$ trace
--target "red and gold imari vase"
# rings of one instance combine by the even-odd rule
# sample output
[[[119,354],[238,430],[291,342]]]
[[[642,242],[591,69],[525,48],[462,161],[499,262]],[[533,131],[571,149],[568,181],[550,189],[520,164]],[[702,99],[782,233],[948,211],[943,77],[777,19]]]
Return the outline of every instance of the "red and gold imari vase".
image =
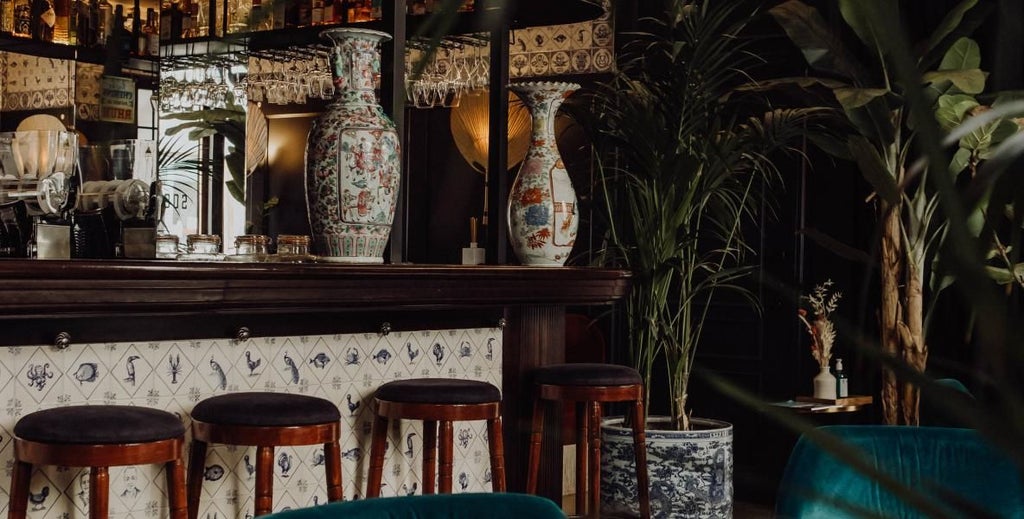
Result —
[[[517,94],[527,106],[532,116],[532,142],[514,183],[510,195],[508,211],[509,238],[517,257],[522,264],[533,266],[562,266],[568,258],[577,237],[577,197],[555,143],[554,124],[556,113],[563,100],[580,87],[576,84],[556,82],[526,82],[509,85],[509,89]]]
[[[383,251],[388,241],[397,203],[401,166],[399,138],[393,122],[384,112],[377,99],[375,89],[380,69],[380,43],[391,38],[385,33],[370,30],[341,28],[322,31],[321,36],[332,40],[331,60],[335,98],[314,122],[308,136],[305,159],[307,209],[312,232],[314,251],[325,261],[351,263],[383,263]]]

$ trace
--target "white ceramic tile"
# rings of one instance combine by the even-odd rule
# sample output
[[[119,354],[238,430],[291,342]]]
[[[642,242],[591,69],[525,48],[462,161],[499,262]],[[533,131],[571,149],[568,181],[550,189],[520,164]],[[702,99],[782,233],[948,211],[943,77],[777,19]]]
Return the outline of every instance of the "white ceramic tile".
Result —
[[[225,340],[79,344],[63,351],[47,346],[0,347],[0,468],[0,514],[5,510],[12,461],[11,430],[19,417],[36,410],[65,405],[110,403],[145,406],[173,411],[189,427],[191,410],[200,399],[229,392],[263,390],[308,394],[328,399],[338,405],[343,418],[342,461],[345,499],[364,495],[372,417],[369,403],[377,386],[395,378],[452,376],[487,381],[501,387],[501,332],[495,328],[393,333],[385,337],[374,334],[328,335],[258,338],[243,344]],[[248,518],[252,516],[254,479],[249,472],[255,457],[255,448],[213,444],[205,462],[207,479],[199,517],[206,519]],[[275,453],[274,511],[326,502],[322,446],[283,447]],[[111,516],[119,518],[153,518],[167,515],[166,484],[163,466],[111,467]],[[35,472],[30,488],[40,502],[28,511],[32,519],[87,518],[88,476],[84,468],[46,467]],[[404,421],[390,429],[383,495],[421,493],[422,427],[419,421]],[[455,424],[456,491],[485,491],[490,490],[486,432],[483,421]]]

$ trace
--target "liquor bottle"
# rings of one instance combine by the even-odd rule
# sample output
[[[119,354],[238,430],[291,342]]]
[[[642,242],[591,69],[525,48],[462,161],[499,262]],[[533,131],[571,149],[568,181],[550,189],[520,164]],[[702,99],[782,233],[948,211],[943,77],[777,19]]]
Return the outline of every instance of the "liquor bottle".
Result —
[[[146,40],[146,55],[151,56],[159,56],[159,47],[160,37],[158,28],[156,26],[156,14],[154,8],[148,8],[146,24],[143,28],[143,34]]]
[[[31,0],[14,0],[13,13],[14,11],[14,22],[13,35],[27,38],[31,37],[32,17],[32,13]]]
[[[101,46],[105,46],[114,29],[114,12],[113,7],[108,0],[99,0],[98,6],[97,33],[97,45]]]
[[[126,56],[130,53],[131,47],[131,42],[130,33],[125,28],[125,15],[123,6],[120,4],[115,4],[113,12],[114,12],[113,21],[110,26],[110,30],[107,39],[107,49],[115,48],[119,56]]]
[[[100,13],[98,0],[89,0],[88,16],[89,38],[89,47],[95,47],[99,45],[99,33]]]
[[[170,40],[171,34],[171,21],[172,5],[169,0],[163,0],[161,3],[159,25],[159,38],[165,41]]]
[[[320,25],[324,23],[324,0],[312,0],[311,23],[313,25]]]
[[[32,0],[31,5],[30,15],[32,19],[31,36],[34,40],[49,42],[53,42],[54,27],[56,20],[56,15],[52,5],[49,0]]]
[[[76,0],[75,7],[76,7],[77,25],[76,32],[78,45],[84,47],[90,47],[93,43],[91,39],[91,24],[90,7],[87,0]]]
[[[53,41],[63,44],[71,44],[70,38],[71,8],[71,4],[70,0],[51,0],[55,16],[55,22],[53,28]]]
[[[285,27],[286,4],[290,0],[276,0],[272,2],[273,9],[272,20],[272,29],[280,29]]]
[[[170,40],[176,40],[181,39],[183,35],[185,21],[183,20],[185,18],[181,2],[173,1],[170,13]]]
[[[323,24],[332,24],[337,22],[337,15],[340,10],[335,8],[336,2],[340,3],[341,0],[323,0]]]
[[[133,53],[140,56],[145,54],[146,41],[142,31],[142,13],[140,0],[134,0],[132,11],[132,22],[129,28],[131,35],[130,41]]]
[[[0,0],[0,34],[9,35],[14,33],[14,0]]]
[[[297,4],[297,26],[304,27],[312,24],[312,0],[299,0],[293,3]]]
[[[837,357],[835,370],[836,386],[836,398],[844,398],[849,396],[848,389],[848,379],[843,369],[842,359],[838,358]]]

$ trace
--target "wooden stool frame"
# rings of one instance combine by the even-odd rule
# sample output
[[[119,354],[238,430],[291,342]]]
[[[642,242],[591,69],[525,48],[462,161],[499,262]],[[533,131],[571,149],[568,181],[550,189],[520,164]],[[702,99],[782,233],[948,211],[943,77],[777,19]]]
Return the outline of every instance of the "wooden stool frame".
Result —
[[[644,393],[642,384],[615,386],[559,385],[537,384],[534,401],[527,481],[527,493],[536,495],[544,421],[544,401],[574,401],[578,408],[576,462],[576,514],[596,517],[600,516],[600,467],[602,402],[630,402],[640,511],[641,518],[651,518],[644,423]]]
[[[189,460],[188,481],[188,519],[197,519],[198,515],[208,444],[214,443],[257,447],[255,466],[256,476],[255,517],[272,513],[273,499],[273,467],[275,447],[323,444],[328,497],[328,502],[341,501],[343,497],[340,444],[340,421],[321,424],[286,426],[250,426],[215,424],[193,420],[192,427],[193,441]]]
[[[394,402],[374,398],[376,412],[372,430],[371,455],[366,498],[380,497],[388,425],[390,419],[401,419],[420,420],[424,422],[423,481],[423,494],[434,494],[436,464],[440,456],[439,470],[440,474],[439,493],[452,493],[452,483],[454,438],[453,421],[486,420],[487,424],[492,478],[492,491],[497,492],[506,492],[506,483],[504,461],[504,450],[500,402],[489,402],[478,404],[434,404]],[[438,438],[440,428],[440,445]]]
[[[182,455],[185,436],[149,442],[124,444],[71,444],[38,442],[15,438],[15,464],[12,477],[8,519],[22,519],[26,517],[30,482],[33,465],[51,465],[77,467],[90,467],[89,514],[90,519],[107,519],[109,515],[109,466],[119,466],[164,463],[166,469],[168,502],[171,519],[187,519],[187,505],[185,489],[185,469]]]

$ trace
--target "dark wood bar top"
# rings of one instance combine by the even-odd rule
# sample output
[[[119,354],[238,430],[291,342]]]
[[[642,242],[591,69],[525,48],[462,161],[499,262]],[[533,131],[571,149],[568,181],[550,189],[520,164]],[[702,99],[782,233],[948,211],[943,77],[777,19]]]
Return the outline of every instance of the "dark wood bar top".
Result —
[[[17,316],[52,317],[110,313],[119,314],[166,312],[240,311],[361,310],[406,308],[441,309],[480,305],[585,305],[609,303],[623,297],[628,289],[628,272],[620,270],[582,267],[547,268],[508,266],[384,265],[237,263],[186,263],[170,261],[0,260],[0,314],[6,319]]]
[[[172,261],[0,260],[0,346],[52,346],[72,349],[88,343],[215,339],[242,340],[315,334],[376,333],[465,328],[502,328],[503,404],[506,417],[505,442],[509,489],[523,490],[531,406],[529,372],[533,367],[565,361],[565,315],[567,307],[613,304],[628,295],[631,274],[623,270],[582,267],[545,268],[516,266],[392,265],[189,263]],[[541,493],[553,498],[560,495],[561,453],[560,430],[550,428]]]

